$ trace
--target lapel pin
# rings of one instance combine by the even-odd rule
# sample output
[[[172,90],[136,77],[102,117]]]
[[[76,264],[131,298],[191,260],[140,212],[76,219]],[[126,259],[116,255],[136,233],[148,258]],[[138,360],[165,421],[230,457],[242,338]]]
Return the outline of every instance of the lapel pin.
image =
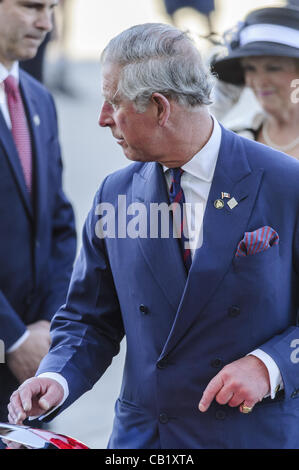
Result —
[[[214,201],[214,207],[217,209],[222,209],[224,207],[224,203],[223,199],[226,198],[230,198],[230,194],[226,192],[221,192],[221,199],[219,198]]]
[[[235,208],[238,204],[238,203],[234,197],[232,197],[227,203],[230,209],[231,209]]]
[[[214,207],[217,209],[222,209],[224,206],[224,201],[221,199],[216,199],[214,202]]]
[[[35,116],[34,114],[33,121],[36,126],[38,126],[40,125],[40,118],[38,114],[36,114]]]

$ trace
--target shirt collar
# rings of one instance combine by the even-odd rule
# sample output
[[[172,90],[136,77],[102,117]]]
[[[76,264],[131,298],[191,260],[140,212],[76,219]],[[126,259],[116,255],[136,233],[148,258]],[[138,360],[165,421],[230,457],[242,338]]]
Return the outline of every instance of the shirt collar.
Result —
[[[19,84],[19,66],[18,62],[14,62],[10,70],[6,70],[8,69],[1,63],[0,64],[0,83],[1,83],[10,75],[14,76],[14,77],[17,81]]]
[[[202,149],[192,157],[193,158],[181,167],[185,172],[190,174],[204,181],[208,182],[212,181],[221,142],[221,135],[222,133],[221,128],[217,120],[212,116],[213,122],[213,130],[211,135],[208,141]],[[170,168],[163,166],[164,173]]]

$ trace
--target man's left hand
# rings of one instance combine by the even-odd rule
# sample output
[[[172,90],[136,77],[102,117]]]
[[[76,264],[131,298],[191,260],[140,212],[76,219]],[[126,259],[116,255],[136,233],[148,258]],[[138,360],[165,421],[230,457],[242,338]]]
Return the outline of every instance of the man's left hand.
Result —
[[[7,364],[11,371],[20,383],[22,383],[29,378],[35,375],[37,369],[42,359],[48,352],[51,340],[50,335],[50,323],[44,320],[40,320],[27,326],[30,333],[29,337],[15,350],[7,354]]]
[[[240,406],[242,412],[241,405],[251,408],[258,402],[262,400],[270,391],[270,381],[268,371],[264,363],[258,358],[252,355],[248,355],[225,366],[209,383],[205,389],[199,404],[199,411],[206,412],[214,398],[220,404],[227,404],[232,407]]]

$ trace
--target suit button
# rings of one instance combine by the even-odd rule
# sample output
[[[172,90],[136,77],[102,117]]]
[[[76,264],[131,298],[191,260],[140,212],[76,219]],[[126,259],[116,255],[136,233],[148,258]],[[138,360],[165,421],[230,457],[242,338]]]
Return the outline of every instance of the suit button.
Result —
[[[228,313],[229,317],[233,318],[238,316],[239,315],[241,311],[240,307],[233,305],[235,306],[231,306],[228,310]]]
[[[292,392],[291,397],[292,398],[297,398],[299,394],[299,389],[296,389]]]
[[[215,414],[216,418],[216,419],[220,420],[224,420],[226,417],[226,412],[223,410],[217,410]]]
[[[149,308],[144,305],[142,303],[139,307],[140,312],[145,315],[149,313],[148,309]]]
[[[210,363],[211,366],[215,368],[217,368],[221,367],[223,363],[221,359],[217,358],[213,360]]]
[[[168,421],[168,417],[166,413],[161,413],[159,416],[159,420],[161,424],[166,424]]]

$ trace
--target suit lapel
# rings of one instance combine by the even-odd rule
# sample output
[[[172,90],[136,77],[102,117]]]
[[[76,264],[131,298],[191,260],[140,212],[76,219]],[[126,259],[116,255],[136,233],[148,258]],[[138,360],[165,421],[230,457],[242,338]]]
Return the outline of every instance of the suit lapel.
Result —
[[[31,130],[32,145],[34,162],[34,193],[35,215],[36,231],[41,225],[41,218],[43,213],[46,213],[47,207],[47,202],[46,198],[47,192],[47,163],[43,157],[46,143],[42,141],[40,116],[39,112],[40,106],[36,100],[36,96],[32,92],[32,88],[28,82],[26,77],[20,70],[20,85],[23,98],[27,113],[28,123]]]
[[[13,138],[11,131],[8,128],[3,116],[0,111],[0,141],[4,149],[4,152],[12,171],[16,184],[25,207],[28,214],[31,218],[33,215],[32,210],[32,206],[30,198],[26,185],[20,160]]]
[[[155,279],[163,291],[171,306],[177,311],[178,306],[183,294],[187,277],[180,250],[178,240],[171,237],[165,238],[150,236],[150,227],[154,220],[150,216],[151,205],[164,203],[168,206],[169,203],[165,180],[161,165],[157,163],[146,163],[143,173],[136,173],[134,176],[132,194],[133,198],[133,202],[140,202],[144,204],[146,208],[147,226],[147,238],[137,238],[141,251]],[[162,225],[159,223],[159,230]]]
[[[185,291],[169,336],[161,355],[160,359],[171,351],[186,332],[198,318],[201,312],[205,307],[218,287],[231,265],[238,243],[242,238],[247,226],[262,178],[263,170],[251,171],[245,152],[244,146],[238,138],[230,132],[222,129],[222,140],[217,163],[204,217],[203,226],[203,245],[195,254],[188,278]],[[214,200],[221,198],[221,192],[228,192],[239,204],[231,210],[225,201],[224,209],[215,209]]]

